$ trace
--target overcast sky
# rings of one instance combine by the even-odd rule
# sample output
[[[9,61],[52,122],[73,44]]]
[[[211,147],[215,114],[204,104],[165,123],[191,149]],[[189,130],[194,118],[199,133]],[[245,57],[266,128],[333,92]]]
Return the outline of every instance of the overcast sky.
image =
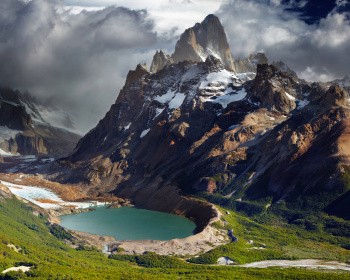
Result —
[[[169,53],[173,52],[177,39],[184,30],[203,20],[207,14],[214,13],[219,17],[225,29],[233,56],[243,58],[254,52],[265,52],[270,61],[282,60],[297,72],[299,76],[311,81],[329,81],[350,74],[350,42],[349,1],[341,0],[320,1],[308,0],[235,0],[231,1],[159,0],[146,1],[88,0],[0,0],[0,84],[16,88],[27,89],[34,95],[43,98],[53,98],[76,117],[78,129],[85,131],[94,127],[115,101],[119,91],[124,83],[127,72],[141,62],[150,64],[153,55],[157,49],[163,48]]]

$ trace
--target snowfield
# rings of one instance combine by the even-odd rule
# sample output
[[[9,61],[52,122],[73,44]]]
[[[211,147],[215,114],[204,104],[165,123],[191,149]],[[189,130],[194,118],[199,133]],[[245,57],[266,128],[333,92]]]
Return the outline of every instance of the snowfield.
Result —
[[[104,205],[104,202],[97,202],[93,201],[89,202],[65,202],[58,196],[50,190],[48,189],[38,187],[24,186],[11,183],[0,180],[1,183],[9,188],[10,191],[15,195],[25,199],[43,208],[48,209],[57,209],[61,208],[65,206],[76,206],[76,208],[87,208],[91,206],[100,205]],[[36,199],[42,200],[43,199],[52,200],[58,203],[42,203]]]
[[[150,128],[147,129],[143,131],[142,132],[140,136],[140,138],[142,138],[147,135],[147,134],[150,130]]]
[[[14,139],[16,135],[17,134],[23,131],[15,130],[11,129],[5,126],[0,126],[0,143],[6,141],[4,140]],[[3,150],[0,147],[0,155],[12,156],[13,154],[8,153]]]
[[[153,99],[163,104],[166,104],[167,103],[174,98],[175,94],[175,92],[170,89],[169,89],[166,94],[159,96],[157,96]]]
[[[170,109],[175,109],[181,106],[186,96],[184,93],[176,93],[176,94],[173,99],[169,102],[169,105],[168,105]]]
[[[226,86],[227,84],[235,82],[238,78],[235,74],[226,70],[220,70],[222,71],[209,73],[201,83],[199,89],[206,89],[209,87],[210,89],[210,84],[215,84],[222,85]]]
[[[225,94],[223,95],[217,96],[216,99],[211,99],[211,95],[210,97],[203,98],[205,97],[200,97],[202,102],[208,102],[219,103],[224,109],[228,106],[226,105],[230,104],[230,103],[242,100],[246,97],[247,93],[244,89],[242,89],[236,93],[233,91],[226,89]]]
[[[8,140],[15,137],[18,133],[22,132],[23,131],[15,130],[11,129],[6,126],[0,126],[0,142],[3,142],[4,140]]]
[[[217,103],[221,105],[225,109],[228,104],[242,100],[246,97],[247,93],[244,89],[243,81],[238,78],[235,74],[226,70],[221,70],[221,71],[209,73],[206,77],[203,78],[200,84],[199,88],[203,96],[199,97],[202,102],[208,102]],[[242,87],[238,91],[231,88],[232,84],[235,87]]]
[[[14,155],[7,152],[6,152],[0,148],[0,155],[5,156],[14,156]]]

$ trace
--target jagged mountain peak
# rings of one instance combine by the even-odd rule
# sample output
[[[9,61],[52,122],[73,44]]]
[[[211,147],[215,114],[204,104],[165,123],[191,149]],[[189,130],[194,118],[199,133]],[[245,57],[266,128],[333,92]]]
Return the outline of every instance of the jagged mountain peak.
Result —
[[[158,71],[163,69],[164,67],[173,63],[174,63],[173,59],[167,54],[162,50],[160,50],[156,52],[153,58],[150,69],[151,72],[154,73],[158,72]]]
[[[216,56],[227,67],[232,70],[235,70],[234,62],[226,36],[224,29],[220,21],[216,16],[211,14],[206,17],[202,23],[197,23],[191,28],[185,30],[176,44],[175,51],[171,56],[175,63],[187,60],[197,62],[203,62],[210,55]]]
[[[209,16],[208,14],[204,20],[203,20],[202,24],[204,23],[215,22],[217,23],[218,21],[221,25],[219,18],[215,15],[213,14],[209,14]]]
[[[149,73],[148,69],[147,64],[138,64],[135,70],[131,70],[129,71],[126,79],[125,86],[129,86],[131,84],[135,81],[139,79],[143,76]]]
[[[338,83],[340,86],[345,87],[350,87],[350,79],[349,75],[348,75],[344,76],[344,77],[345,78],[333,80],[332,83]]]
[[[235,68],[237,73],[245,73],[249,72],[256,73],[257,71],[257,65],[260,64],[268,64],[268,59],[264,53],[257,53],[255,54],[251,54],[248,58],[244,59],[238,59],[234,62]]]
[[[290,74],[297,78],[298,78],[298,77],[295,71],[291,70],[283,61],[276,61],[278,62],[273,61],[272,65],[276,66],[278,68],[283,72],[289,73]]]

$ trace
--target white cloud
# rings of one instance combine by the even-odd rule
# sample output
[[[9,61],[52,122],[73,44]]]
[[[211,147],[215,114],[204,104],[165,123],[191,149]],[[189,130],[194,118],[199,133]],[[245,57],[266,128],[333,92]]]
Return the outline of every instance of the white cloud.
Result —
[[[0,78],[0,84],[23,89],[27,89],[38,97],[52,98],[78,117],[80,130],[85,131],[92,128],[105,113],[114,102],[120,89],[124,84],[126,75],[130,69],[134,69],[139,62],[150,61],[152,57],[158,41],[157,35],[154,31],[153,21],[149,19],[146,11],[134,11],[124,8],[111,7],[95,12],[85,12],[75,15],[67,13],[60,1],[52,0],[48,1],[36,0],[26,3],[16,0],[2,0],[0,16]]]
[[[314,32],[312,34],[313,39],[314,43],[321,47],[324,46],[336,47],[348,42],[350,38],[350,26],[345,14],[335,14],[337,13],[329,15],[327,18],[321,20],[319,28]]]
[[[337,78],[341,78],[349,73],[350,58],[349,54],[350,46],[350,25],[348,19],[349,13],[338,14],[335,10],[317,24],[310,25],[301,20],[298,13],[286,12],[283,5],[269,5],[267,1],[237,0],[233,0],[223,4],[220,10],[217,14],[223,23],[228,39],[232,53],[235,58],[242,57],[247,57],[249,54],[262,51],[266,53],[270,62],[280,60],[285,62],[303,78],[312,81],[327,81]]]
[[[157,0],[153,1],[99,0],[35,0],[31,1],[11,0],[0,0],[0,83],[17,88],[26,88],[39,97],[52,97],[81,119],[81,129],[86,131],[94,126],[114,102],[129,70],[135,68],[138,63],[150,63],[155,50],[162,48],[172,53],[179,35],[186,29],[203,20],[207,14],[213,13],[217,15],[225,27],[231,50],[235,58],[244,57],[259,51],[265,51],[270,60],[282,60],[305,79],[326,81],[349,74],[349,62],[350,36],[348,14],[340,14],[335,11],[317,24],[309,25],[299,19],[299,14],[284,11],[283,1],[277,0],[270,1],[236,0],[230,1],[202,0]],[[344,1],[338,1],[338,7],[344,6]],[[110,4],[115,6],[107,8]]]
[[[153,19],[155,23],[155,30],[161,34],[167,33],[171,30],[176,33],[171,34],[174,36],[180,35],[184,30],[194,25],[195,23],[200,22],[209,14],[214,13],[219,9],[224,0],[154,0],[150,1],[138,0],[131,1],[123,0],[108,0],[104,1],[88,0],[65,0],[67,7],[71,7],[73,12],[76,13],[84,9],[97,9],[112,5],[126,7],[130,9],[137,10],[145,9],[148,11],[149,17]]]

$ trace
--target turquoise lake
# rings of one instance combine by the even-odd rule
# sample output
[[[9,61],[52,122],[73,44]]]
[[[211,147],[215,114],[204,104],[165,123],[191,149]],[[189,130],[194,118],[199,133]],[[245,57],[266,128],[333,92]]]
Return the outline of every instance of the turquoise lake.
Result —
[[[123,207],[116,209],[106,209],[106,207],[97,207],[94,211],[71,215],[59,216],[62,221],[60,225],[68,229],[81,231],[94,234],[111,236],[118,240],[138,240],[142,239],[161,240],[168,240],[176,238],[184,238],[193,235],[196,225],[191,221],[183,217],[160,212],[141,209],[134,207]]]

